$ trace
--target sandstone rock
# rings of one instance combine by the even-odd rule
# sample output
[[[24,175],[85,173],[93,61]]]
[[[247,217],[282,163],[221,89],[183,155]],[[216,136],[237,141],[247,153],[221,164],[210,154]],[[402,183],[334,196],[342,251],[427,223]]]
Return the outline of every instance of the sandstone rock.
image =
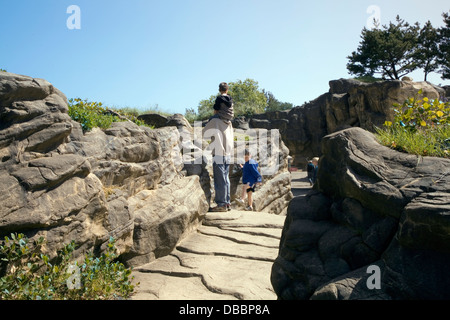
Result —
[[[443,96],[446,98],[450,98],[450,86],[448,85],[446,86],[444,86],[442,87],[444,91],[445,92]]]
[[[244,130],[248,130],[250,129],[249,124],[247,120],[244,116],[239,116],[234,119],[232,123],[233,124],[233,128],[238,129]]]
[[[197,228],[201,222],[208,209],[208,205],[205,195],[200,187],[198,176],[192,176],[175,180],[169,185],[153,190],[144,190],[132,197],[128,199],[130,206],[130,210],[134,212],[135,218],[133,242],[133,247],[124,257],[128,264],[132,266],[141,265],[152,261],[157,258],[168,255],[185,236]]]
[[[181,238],[196,228],[207,209],[205,197],[197,177],[181,178],[183,166],[180,142],[180,134],[176,127],[167,127],[155,130],[128,122],[115,123],[107,130],[96,129],[84,134],[79,123],[72,121],[68,114],[67,98],[61,92],[44,80],[1,72],[0,80],[0,186],[3,191],[0,197],[0,237],[16,232],[24,233],[33,239],[45,235],[47,252],[52,258],[64,244],[74,240],[77,247],[74,257],[79,259],[88,249],[98,253],[104,250],[110,237],[115,237],[117,250],[125,257],[132,257],[131,265],[140,259],[167,254]],[[168,122],[172,125],[184,124],[181,118],[175,117]],[[153,211],[158,219],[144,219]],[[155,239],[147,242],[142,239]],[[151,246],[151,250],[142,249]]]
[[[431,99],[439,99],[439,93],[428,82],[406,82],[405,81],[387,81],[377,82],[363,86],[354,87],[349,90],[349,97],[348,101],[350,109],[355,111],[358,118],[359,127],[371,131],[376,127],[381,127],[386,120],[392,121],[394,116],[393,109],[393,104],[397,103],[401,104],[409,98],[416,96],[422,88],[423,95]]]
[[[138,115],[138,119],[145,122],[148,125],[153,126],[156,128],[168,127],[173,126],[177,127],[179,129],[183,127],[189,128],[189,130],[192,130],[190,123],[185,119],[183,115],[179,114],[175,114],[171,116],[166,116],[158,114],[144,114],[139,116]]]
[[[70,152],[85,156],[91,163],[93,173],[97,175],[104,185],[108,187],[120,187],[128,192],[130,197],[143,189],[155,189],[158,184],[169,184],[177,174],[181,171],[182,165],[179,142],[179,133],[177,129],[170,127],[154,130],[147,127],[140,127],[130,122],[118,122],[112,124],[111,128],[104,131],[96,129],[62,147],[62,152]]]
[[[75,257],[88,249],[99,248],[108,238],[107,207],[102,185],[96,176],[91,173],[90,163],[84,158],[80,156],[60,153],[56,150],[69,139],[73,125],[67,113],[67,99],[60,91],[44,80],[6,73],[0,73],[0,152],[2,159],[0,166],[0,182],[3,192],[0,198],[0,232],[2,236],[15,232],[21,232],[31,237],[46,236],[46,249],[52,257],[64,243],[74,240],[79,245]]]
[[[263,184],[259,186],[254,194],[254,210],[260,212],[267,212],[275,214],[284,214],[290,201],[293,197],[291,190],[291,177],[288,168],[288,161],[289,151],[282,141],[278,129],[265,130],[267,129],[254,129],[250,130],[235,130],[235,163],[230,170],[231,192],[231,200],[241,197],[242,189],[242,171],[238,165],[244,163],[243,152],[247,148],[253,153],[252,158],[258,162],[259,166],[259,170],[263,178]],[[235,204],[235,208],[239,209],[239,204]]]
[[[373,83],[367,83],[351,79],[338,79],[329,82],[330,90],[312,101],[287,111],[270,112],[254,116],[248,121],[251,128],[278,129],[293,158],[293,164],[302,167],[306,165],[307,160],[322,154],[321,141],[324,136],[351,127],[359,127],[373,132],[375,128],[383,125],[386,120],[393,121],[393,103],[401,104],[407,99],[416,95],[421,88],[424,95],[431,99],[436,99],[443,94],[443,89],[426,82],[396,81],[381,81]]]
[[[419,157],[398,152],[379,145],[371,133],[359,128],[351,128],[326,136],[323,141],[323,156],[319,164],[318,181],[314,189],[306,197],[294,199],[289,206],[281,240],[279,255],[272,268],[272,283],[279,299],[449,299],[448,288],[450,277],[443,272],[450,261],[449,239],[450,229],[450,198],[448,193],[450,160],[430,157]],[[370,290],[366,284],[368,266],[377,265],[381,271],[380,277],[381,289]]]
[[[181,242],[171,254],[134,269],[133,273],[136,282],[140,282],[136,294],[130,297],[134,300],[200,300],[204,299],[221,300],[275,300],[276,296],[271,286],[269,277],[271,266],[277,255],[278,246],[282,228],[285,217],[261,212],[242,212],[234,210],[226,213],[207,213],[203,225],[198,228],[198,232],[191,234]]]
[[[166,125],[168,121],[168,117],[158,114],[147,114],[143,115],[140,115],[138,118],[139,120],[144,121],[147,125],[154,126],[157,128],[163,127],[166,126]]]

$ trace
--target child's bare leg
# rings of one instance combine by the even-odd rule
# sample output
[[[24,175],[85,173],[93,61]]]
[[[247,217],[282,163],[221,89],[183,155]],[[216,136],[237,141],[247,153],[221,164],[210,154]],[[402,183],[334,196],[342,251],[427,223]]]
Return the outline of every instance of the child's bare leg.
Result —
[[[247,189],[247,185],[243,185],[242,187],[241,198],[243,201],[245,198],[246,191]]]
[[[252,191],[250,191],[247,193],[248,197],[248,205],[251,207],[253,207],[253,202]]]

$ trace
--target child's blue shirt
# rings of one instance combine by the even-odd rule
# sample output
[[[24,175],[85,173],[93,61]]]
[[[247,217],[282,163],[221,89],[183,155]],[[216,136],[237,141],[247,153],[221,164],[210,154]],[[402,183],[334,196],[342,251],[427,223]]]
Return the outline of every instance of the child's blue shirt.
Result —
[[[251,159],[243,165],[243,183],[245,184],[250,183],[250,185],[253,185],[259,182],[262,182],[262,177],[258,170],[258,165],[256,161],[252,159]]]

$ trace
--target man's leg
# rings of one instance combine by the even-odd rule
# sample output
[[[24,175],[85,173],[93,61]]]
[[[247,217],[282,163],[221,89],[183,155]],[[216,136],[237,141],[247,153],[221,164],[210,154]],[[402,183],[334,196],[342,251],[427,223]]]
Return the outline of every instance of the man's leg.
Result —
[[[231,204],[231,185],[229,177],[230,165],[230,161],[231,161],[228,157],[224,159],[225,163],[224,162],[225,181],[225,189],[226,195],[225,200],[227,205],[230,206]]]
[[[226,207],[227,203],[227,187],[226,182],[227,180],[225,164],[221,161],[214,161],[213,164],[214,185],[215,191],[215,200],[216,204],[220,207]]]

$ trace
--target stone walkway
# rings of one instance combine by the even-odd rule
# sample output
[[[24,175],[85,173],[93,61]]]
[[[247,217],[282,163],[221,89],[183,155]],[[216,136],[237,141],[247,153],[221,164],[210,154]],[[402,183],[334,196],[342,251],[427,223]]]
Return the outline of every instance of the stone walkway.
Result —
[[[233,210],[226,213],[207,213],[205,220],[196,233],[192,234],[182,241],[172,253],[153,262],[134,269],[133,274],[136,282],[140,282],[132,299],[138,300],[277,300],[270,281],[271,268],[278,254],[279,244],[285,217],[264,213]],[[302,172],[292,172],[292,186],[294,195],[303,195],[309,188]]]

